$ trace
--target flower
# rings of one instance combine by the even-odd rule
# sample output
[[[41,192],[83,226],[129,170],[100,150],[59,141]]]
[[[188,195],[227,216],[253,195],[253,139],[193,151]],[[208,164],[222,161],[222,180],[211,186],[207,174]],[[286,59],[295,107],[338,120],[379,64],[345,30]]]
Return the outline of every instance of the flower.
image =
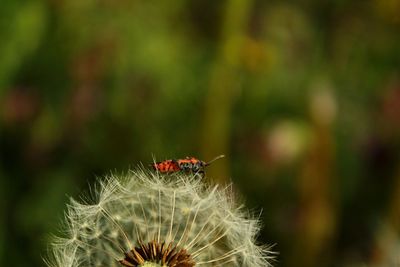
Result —
[[[90,266],[133,266],[152,267],[237,266],[259,267],[270,266],[269,261],[273,256],[268,247],[255,245],[255,240],[259,230],[259,220],[249,218],[248,213],[234,202],[231,187],[221,188],[217,186],[207,186],[198,176],[184,174],[162,175],[141,170],[137,170],[121,177],[111,175],[101,182],[94,194],[96,204],[89,204],[88,200],[81,203],[72,199],[67,211],[63,237],[55,237],[52,244],[51,257],[47,261],[48,266],[61,267]]]

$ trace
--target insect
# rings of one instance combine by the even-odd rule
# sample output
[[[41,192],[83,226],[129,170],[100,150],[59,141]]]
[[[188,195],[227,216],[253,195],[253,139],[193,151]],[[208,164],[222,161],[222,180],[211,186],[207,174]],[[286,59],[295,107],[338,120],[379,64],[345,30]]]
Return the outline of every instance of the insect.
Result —
[[[152,164],[153,169],[161,173],[170,173],[182,171],[186,173],[190,173],[199,174],[204,177],[204,169],[213,162],[221,158],[225,157],[224,155],[220,155],[207,162],[205,162],[193,157],[187,157],[184,159],[171,159],[159,162]]]

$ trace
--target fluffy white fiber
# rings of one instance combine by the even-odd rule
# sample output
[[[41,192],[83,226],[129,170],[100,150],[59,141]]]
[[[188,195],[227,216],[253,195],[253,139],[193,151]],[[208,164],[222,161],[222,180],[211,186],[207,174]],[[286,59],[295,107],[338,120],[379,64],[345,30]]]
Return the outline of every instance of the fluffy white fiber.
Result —
[[[139,170],[122,177],[110,176],[101,182],[94,194],[96,199],[95,204],[81,203],[72,199],[67,211],[63,237],[56,237],[51,247],[51,256],[48,262],[48,266],[59,267],[96,266],[122,266],[118,261],[124,258],[124,253],[137,246],[140,242],[145,243],[153,241],[160,243],[172,243],[179,249],[185,249],[191,256],[196,266],[225,266],[258,267],[270,266],[271,253],[267,247],[256,245],[255,240],[259,230],[259,221],[248,217],[248,213],[234,203],[230,187],[224,188],[206,186],[197,175],[176,174],[166,176]],[[146,262],[145,266],[162,266]]]

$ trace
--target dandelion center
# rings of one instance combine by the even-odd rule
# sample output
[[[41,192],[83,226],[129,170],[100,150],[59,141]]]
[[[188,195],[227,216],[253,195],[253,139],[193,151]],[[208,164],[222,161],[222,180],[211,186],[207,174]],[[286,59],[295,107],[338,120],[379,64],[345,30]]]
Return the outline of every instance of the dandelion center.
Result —
[[[151,263],[159,264],[158,266],[179,267],[191,267],[196,266],[190,254],[189,255],[185,249],[179,249],[171,243],[167,244],[164,242],[160,244],[156,241],[153,241],[146,244],[141,243],[136,247],[125,253],[125,258],[119,261],[123,266],[131,267],[146,266],[157,266],[157,265],[148,264]]]

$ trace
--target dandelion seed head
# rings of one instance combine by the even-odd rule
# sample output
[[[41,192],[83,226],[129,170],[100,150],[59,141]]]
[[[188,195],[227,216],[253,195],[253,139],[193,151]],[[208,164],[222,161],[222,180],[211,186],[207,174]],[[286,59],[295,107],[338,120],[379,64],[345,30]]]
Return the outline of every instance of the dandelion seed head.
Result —
[[[256,245],[256,237],[260,228],[258,220],[254,219],[241,207],[236,205],[230,187],[223,188],[206,186],[196,175],[178,174],[163,176],[137,169],[122,177],[111,175],[101,182],[94,193],[95,203],[87,201],[81,202],[71,199],[67,209],[64,230],[64,237],[55,237],[52,244],[51,259],[47,261],[49,266],[58,267],[99,266],[187,267],[196,266],[244,266],[252,267],[271,266],[270,261],[274,256],[267,246]]]

